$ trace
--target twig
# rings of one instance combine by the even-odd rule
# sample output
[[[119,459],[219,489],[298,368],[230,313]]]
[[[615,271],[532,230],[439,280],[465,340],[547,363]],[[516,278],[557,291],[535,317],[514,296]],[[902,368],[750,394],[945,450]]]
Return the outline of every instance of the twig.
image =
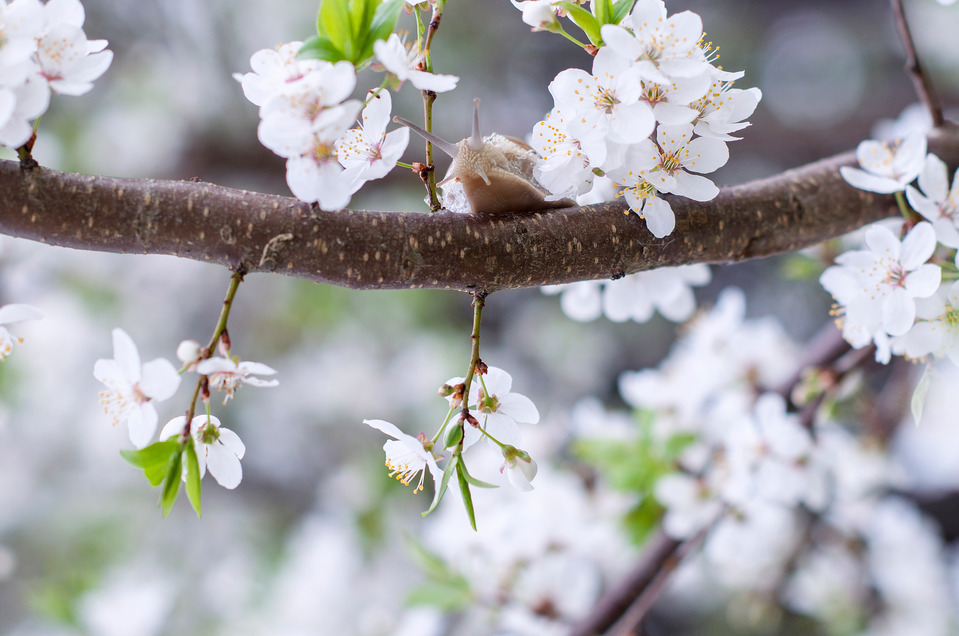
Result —
[[[906,57],[906,64],[905,68],[912,80],[915,89],[920,99],[930,113],[934,127],[939,127],[944,124],[944,120],[941,103],[930,78],[924,71],[919,61],[912,35],[907,22],[903,6],[902,0],[891,0],[898,35],[904,46]]]

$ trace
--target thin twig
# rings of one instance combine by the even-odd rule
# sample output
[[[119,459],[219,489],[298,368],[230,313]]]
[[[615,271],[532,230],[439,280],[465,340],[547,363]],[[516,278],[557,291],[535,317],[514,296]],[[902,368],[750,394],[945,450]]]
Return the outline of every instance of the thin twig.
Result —
[[[938,127],[943,126],[944,120],[941,103],[930,78],[924,71],[919,61],[912,35],[907,22],[903,6],[902,0],[891,0],[891,4],[899,37],[903,44],[906,56],[906,70],[909,74],[917,94],[931,115],[933,126]]]

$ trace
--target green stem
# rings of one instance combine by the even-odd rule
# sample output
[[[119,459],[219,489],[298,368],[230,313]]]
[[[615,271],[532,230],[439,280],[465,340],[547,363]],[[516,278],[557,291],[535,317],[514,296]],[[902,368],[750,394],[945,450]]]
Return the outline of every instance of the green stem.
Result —
[[[900,211],[903,217],[908,220],[913,217],[913,213],[906,202],[903,190],[895,193],[895,198]]]
[[[220,315],[209,344],[201,356],[201,360],[211,358],[221,337],[226,329],[227,322],[237,290],[245,275],[244,271],[236,271],[231,276],[230,283],[222,306]],[[208,377],[202,374],[198,381],[188,407],[182,437],[189,438],[191,423],[195,413],[196,404],[204,385],[208,385]],[[207,413],[209,416],[209,405],[207,405]]]
[[[480,359],[479,353],[480,331],[482,317],[482,313],[485,302],[486,292],[474,292],[474,299],[472,304],[474,309],[473,326],[471,336],[472,346],[471,357],[466,377],[464,381],[464,410],[468,412],[468,406],[471,385],[475,374],[476,367]]]
[[[422,22],[417,11],[417,20],[418,46],[422,42],[421,50],[423,55],[424,65],[424,71],[433,72],[433,67],[430,52],[432,40],[441,21],[444,3],[439,2],[434,6],[426,33],[425,40],[422,36]],[[425,181],[428,192],[430,208],[431,212],[439,210],[441,205],[437,192],[434,165],[433,146],[428,140],[425,144],[426,154],[426,164],[429,168]],[[424,129],[432,133],[432,105],[436,98],[435,92],[429,91],[422,91],[424,110]]]
[[[589,45],[585,43],[580,41],[576,38],[570,34],[560,25],[559,29],[553,32],[558,33],[566,38],[581,48],[586,49]]]

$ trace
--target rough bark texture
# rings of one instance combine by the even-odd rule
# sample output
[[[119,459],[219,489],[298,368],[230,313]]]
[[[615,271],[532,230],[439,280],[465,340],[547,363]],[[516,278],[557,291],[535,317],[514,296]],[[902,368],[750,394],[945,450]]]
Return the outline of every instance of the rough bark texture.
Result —
[[[120,179],[57,172],[41,168],[23,171],[15,162],[0,162],[0,232],[53,245],[109,252],[170,254],[254,272],[274,272],[357,289],[436,288],[486,291],[616,277],[657,267],[700,262],[720,263],[767,256],[802,248],[897,213],[894,197],[855,190],[840,178],[838,167],[855,164],[854,153],[846,153],[765,179],[723,189],[717,198],[704,204],[677,197],[669,198],[677,218],[676,230],[663,240],[652,237],[639,217],[626,214],[623,200],[590,206],[490,217],[439,212],[435,214],[357,211],[323,212],[294,199],[226,188],[201,182]],[[929,147],[953,167],[959,160],[959,132],[952,128],[935,131]]]

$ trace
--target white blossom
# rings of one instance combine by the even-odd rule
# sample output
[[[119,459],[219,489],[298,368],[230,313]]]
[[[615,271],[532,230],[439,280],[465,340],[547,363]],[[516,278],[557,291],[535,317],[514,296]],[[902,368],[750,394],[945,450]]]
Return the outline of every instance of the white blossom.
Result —
[[[950,188],[946,164],[934,154],[928,154],[918,178],[919,190],[910,185],[906,186],[906,196],[913,208],[934,225],[937,241],[951,248],[959,248],[959,171],[954,175]]]
[[[480,423],[481,428],[502,444],[518,446],[522,438],[518,423],[531,424],[538,423],[540,417],[537,409],[532,401],[524,395],[511,392],[512,376],[501,368],[489,366],[485,375],[474,375],[471,385],[468,401],[468,408]],[[483,436],[481,432],[468,424],[465,428],[464,447],[471,446]],[[449,380],[445,384],[452,386],[463,383],[465,378],[456,377]]]
[[[345,133],[336,144],[337,157],[340,164],[359,181],[363,182],[383,177],[394,167],[407,147],[409,139],[409,128],[401,127],[387,133],[386,128],[390,121],[391,109],[391,98],[388,91],[382,90],[375,94],[371,91],[368,98],[369,102],[362,112],[363,125],[359,128],[353,128]]]
[[[862,169],[842,166],[840,172],[843,178],[851,185],[860,189],[886,194],[901,191],[920,174],[924,166],[927,146],[925,135],[915,133],[902,139],[889,142],[885,141],[865,140],[858,145],[856,155]]]
[[[240,461],[245,453],[245,445],[234,431],[221,426],[220,421],[216,416],[196,415],[191,421],[190,432],[193,437],[199,466],[199,472],[201,479],[207,470],[222,487],[234,490],[242,480],[242,469]],[[179,416],[166,423],[158,437],[162,441],[179,434],[183,431],[187,419],[183,416]],[[184,480],[186,475],[184,470]]]
[[[9,304],[0,307],[0,361],[4,360],[12,351],[15,342],[22,342],[21,340],[12,336],[6,328],[6,325],[27,320],[33,320],[42,318],[42,313],[37,309],[29,305],[23,304]]]
[[[422,490],[426,473],[429,472],[434,482],[434,487],[438,489],[442,478],[443,471],[438,467],[431,448],[426,448],[425,436],[421,438],[413,437],[402,432],[393,424],[387,421],[372,419],[363,422],[395,439],[386,442],[383,448],[386,455],[386,465],[396,479],[405,485],[409,485],[419,474],[419,480],[413,492]]]
[[[123,422],[128,423],[131,442],[139,449],[148,445],[157,427],[158,415],[153,402],[165,400],[173,396],[180,384],[180,376],[172,363],[165,359],[159,358],[141,365],[139,353],[130,336],[119,327],[112,331],[114,359],[97,359],[94,368],[94,376],[107,387],[100,395],[100,402],[104,407],[104,412],[112,417],[114,425]]]
[[[400,84],[408,80],[418,89],[439,92],[446,92],[454,89],[459,79],[457,76],[430,73],[421,69],[422,56],[419,51],[407,50],[397,34],[393,33],[387,40],[379,40],[374,43],[374,52],[382,67],[394,78],[396,83]]]
[[[235,395],[236,390],[241,383],[256,387],[277,387],[279,383],[277,379],[267,380],[255,376],[262,375],[274,375],[276,371],[263,363],[248,361],[237,361],[231,358],[213,357],[198,363],[196,367],[197,373],[208,376],[211,387],[226,394],[224,398],[224,404]]]

